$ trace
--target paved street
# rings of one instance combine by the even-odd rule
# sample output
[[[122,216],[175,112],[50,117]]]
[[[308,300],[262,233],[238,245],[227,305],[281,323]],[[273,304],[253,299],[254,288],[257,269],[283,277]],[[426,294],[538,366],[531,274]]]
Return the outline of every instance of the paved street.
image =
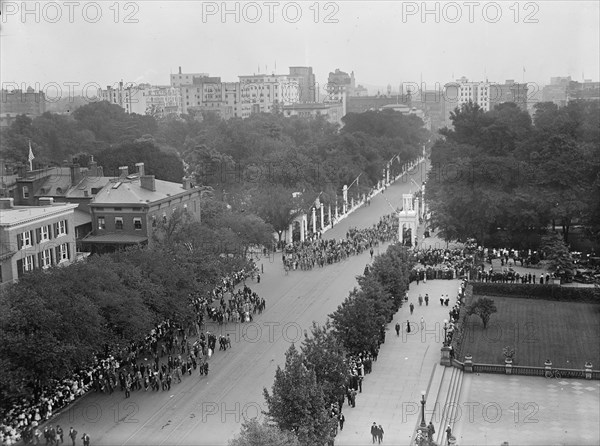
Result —
[[[91,393],[53,421],[67,430],[70,426],[91,436],[92,444],[107,444],[171,445],[182,444],[205,445],[224,444],[237,433],[244,417],[251,418],[266,409],[262,392],[263,387],[271,388],[276,368],[284,364],[284,353],[292,342],[300,343],[305,331],[309,331],[313,320],[323,324],[328,314],[334,311],[356,284],[355,277],[363,272],[365,265],[371,261],[367,252],[340,263],[308,271],[292,271],[286,276],[281,265],[280,253],[276,258],[260,260],[265,270],[260,284],[250,283],[251,288],[266,298],[266,311],[256,317],[252,324],[230,325],[221,331],[231,335],[233,348],[227,352],[217,351],[211,359],[209,377],[186,376],[181,384],[173,384],[171,392],[133,392],[129,400],[120,391],[110,396]],[[326,237],[342,238],[349,227],[367,227],[378,221],[380,216],[392,212],[390,205],[397,207],[401,204],[401,194],[417,188],[410,179],[404,178],[371,200],[371,206],[362,208],[327,232]],[[374,370],[385,368],[385,352]],[[410,178],[420,183],[421,172],[417,170]],[[426,372],[417,377],[419,382],[429,379]],[[421,364],[414,351],[413,364]],[[366,386],[372,385],[373,377],[366,380]],[[354,425],[349,419],[348,428]],[[431,321],[439,319],[436,315]]]

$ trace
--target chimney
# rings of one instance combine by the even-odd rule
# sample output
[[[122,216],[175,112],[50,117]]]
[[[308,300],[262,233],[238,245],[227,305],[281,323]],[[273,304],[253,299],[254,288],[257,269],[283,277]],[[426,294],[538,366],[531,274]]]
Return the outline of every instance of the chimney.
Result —
[[[39,206],[52,206],[54,203],[54,199],[51,197],[42,197],[38,199]]]
[[[96,166],[96,171],[97,177],[103,177],[103,167],[101,166]]]
[[[182,183],[183,187],[183,189],[187,190],[191,189],[191,179],[188,177],[183,177]]]
[[[120,174],[120,178],[126,178],[128,175],[128,166],[120,166],[119,169]]]
[[[145,174],[145,170],[143,161],[135,164],[137,171],[140,177],[144,176]]]
[[[18,165],[17,170],[18,178],[24,178],[26,177],[27,167],[24,165]]]
[[[155,176],[153,175],[148,175],[146,176],[141,176],[140,179],[140,183],[141,187],[147,190],[154,191],[156,190],[155,185]]]
[[[89,166],[89,176],[95,177],[98,176],[97,164],[96,160],[95,162],[92,155],[88,164]]]
[[[10,209],[14,208],[14,198],[0,198],[0,209]]]
[[[80,165],[76,163],[75,163],[70,166],[71,184],[73,186],[77,184],[78,184],[81,179],[81,172]]]
[[[182,70],[180,65],[179,68],[179,74],[182,74]]]

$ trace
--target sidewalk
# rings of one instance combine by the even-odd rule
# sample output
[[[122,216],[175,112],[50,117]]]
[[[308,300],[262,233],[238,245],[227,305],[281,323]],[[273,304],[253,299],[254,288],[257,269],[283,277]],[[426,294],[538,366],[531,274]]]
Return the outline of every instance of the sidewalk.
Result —
[[[435,364],[440,362],[440,352],[443,335],[443,320],[448,318],[449,307],[441,306],[439,300],[440,294],[447,294],[451,298],[450,305],[454,304],[459,280],[431,280],[426,283],[421,282],[418,286],[412,283],[408,292],[409,301],[405,303],[388,326],[386,341],[381,347],[378,361],[374,363],[372,373],[366,376],[363,385],[363,392],[358,394],[355,408],[344,405],[343,410],[346,420],[344,428],[336,438],[335,445],[363,445],[372,444],[370,427],[374,421],[384,429],[384,444],[401,445],[409,445],[420,416],[420,407],[421,391],[427,389]],[[430,299],[429,306],[418,306],[417,295],[429,293]],[[401,324],[402,330],[399,337],[395,333],[394,327],[397,321]],[[420,319],[423,315],[425,322],[425,330],[420,330]],[[409,305],[412,301],[415,306],[414,314],[410,316]],[[406,333],[407,319],[411,325],[411,334]]]

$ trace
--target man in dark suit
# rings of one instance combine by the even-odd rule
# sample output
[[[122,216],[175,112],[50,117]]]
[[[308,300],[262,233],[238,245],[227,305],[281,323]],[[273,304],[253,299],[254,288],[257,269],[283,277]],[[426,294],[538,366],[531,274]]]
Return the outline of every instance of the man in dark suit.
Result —
[[[77,435],[77,431],[72,428],[74,427],[71,427],[69,433],[69,437],[71,438],[72,442],[72,446],[75,446],[76,442]]]
[[[378,428],[376,423],[374,422],[373,421],[370,432],[371,432],[373,444],[375,444],[375,443],[378,438]]]
[[[81,438],[83,441],[83,446],[89,446],[90,444],[90,438],[85,432]]]

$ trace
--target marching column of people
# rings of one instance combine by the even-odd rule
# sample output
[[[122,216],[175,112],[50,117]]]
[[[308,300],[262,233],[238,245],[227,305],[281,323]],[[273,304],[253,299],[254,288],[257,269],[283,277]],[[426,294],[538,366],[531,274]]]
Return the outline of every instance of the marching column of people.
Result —
[[[352,255],[356,255],[368,250],[373,258],[374,250],[379,244],[397,239],[398,233],[398,220],[394,214],[383,216],[378,223],[369,228],[362,229],[352,228],[347,231],[345,239],[336,240],[332,239],[328,240],[322,239],[318,233],[314,238],[309,237],[303,242],[295,242],[287,246],[282,253],[282,261],[286,271],[295,270],[310,270],[317,266],[321,267],[342,261]]]

